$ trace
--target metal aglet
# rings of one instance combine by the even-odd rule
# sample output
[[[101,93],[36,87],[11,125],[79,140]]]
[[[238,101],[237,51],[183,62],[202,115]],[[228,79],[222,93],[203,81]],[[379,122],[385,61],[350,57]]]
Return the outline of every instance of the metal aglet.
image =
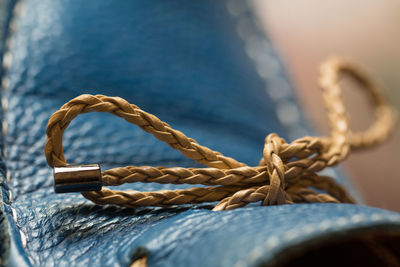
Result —
[[[70,165],[62,167],[54,167],[54,180],[55,182],[54,187],[56,193],[79,192],[90,191],[100,191],[102,187],[101,176],[101,169],[99,164],[86,164],[84,165]]]

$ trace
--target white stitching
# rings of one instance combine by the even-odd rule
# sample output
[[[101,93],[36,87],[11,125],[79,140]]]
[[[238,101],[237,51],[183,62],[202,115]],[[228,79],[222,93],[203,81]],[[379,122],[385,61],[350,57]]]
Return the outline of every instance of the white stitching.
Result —
[[[10,207],[11,209],[12,217],[15,222],[16,224],[18,219],[16,212],[14,208]]]
[[[273,54],[275,53],[268,42],[257,27],[257,21],[253,18],[249,18],[247,11],[250,11],[249,2],[237,0],[227,0],[227,6],[228,12],[237,19],[237,30],[238,34],[245,43],[245,49],[247,54],[254,64],[257,72],[264,82],[266,91],[278,108],[278,118],[287,129],[289,134],[289,139],[295,139],[301,136],[307,135],[307,131],[301,124],[297,104],[290,98],[291,87],[285,79],[279,77],[279,72],[281,69],[280,64]]]
[[[13,196],[13,194],[11,190],[8,190],[8,203],[6,204],[11,204]]]
[[[2,67],[1,88],[2,92],[8,89],[9,84],[9,80],[6,76],[8,70],[11,65],[13,60],[12,55],[9,50],[13,42],[11,38],[17,27],[16,24],[16,17],[19,17],[22,12],[22,6],[21,1],[17,1],[14,5],[12,12],[6,37],[4,50],[5,52],[3,55]],[[8,100],[3,93],[1,96],[1,108],[3,113],[2,124],[2,136],[4,141],[8,131],[8,123],[5,117],[8,107]],[[27,237],[23,231],[18,227],[18,218],[16,210],[10,206],[11,209],[12,217],[19,231],[23,248],[26,248],[27,244]],[[11,204],[12,200],[12,192],[10,189],[8,192],[8,204]],[[6,181],[10,183],[11,176],[6,167]],[[4,144],[3,151],[4,155],[4,159],[7,158],[7,148]],[[28,256],[28,257],[32,264],[32,259]]]
[[[21,230],[19,230],[21,238],[21,241],[23,248],[26,248],[27,244],[27,238],[23,231]]]

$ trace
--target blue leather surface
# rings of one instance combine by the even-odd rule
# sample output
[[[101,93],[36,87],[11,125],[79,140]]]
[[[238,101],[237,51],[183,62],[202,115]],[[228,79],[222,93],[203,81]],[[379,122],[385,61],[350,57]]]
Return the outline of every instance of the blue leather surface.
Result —
[[[262,38],[268,60],[261,68],[250,59],[254,56],[251,44],[257,35],[249,37],[251,15],[247,9],[232,1],[113,1],[109,0],[77,1],[28,0],[21,2],[21,12],[14,17],[15,27],[6,59],[13,58],[3,75],[3,106],[8,103],[7,111],[2,118],[8,130],[2,142],[7,152],[3,160],[6,165],[9,178],[6,182],[5,166],[1,165],[2,197],[7,228],[3,233],[10,238],[9,266],[128,266],[137,248],[144,247],[149,250],[149,266],[213,266],[252,265],[273,261],[274,256],[288,247],[309,240],[342,232],[351,235],[353,229],[379,229],[382,225],[400,231],[400,215],[386,211],[354,205],[290,205],[271,207],[254,206],[226,212],[211,212],[208,205],[167,208],[147,208],[132,210],[109,206],[97,206],[77,194],[56,195],[53,190],[52,171],[46,164],[43,152],[46,124],[49,116],[68,100],[82,93],[100,94],[120,96],[154,114],[203,144],[251,165],[257,164],[261,155],[265,134],[276,132],[284,137],[293,137],[292,128],[301,129],[305,127],[301,117],[286,120],[291,113],[279,112],[279,102],[295,108],[290,91],[284,94],[275,87],[287,79],[267,40]],[[88,114],[77,117],[64,135],[64,147],[69,163],[101,163],[103,169],[127,165],[195,166],[193,162],[134,126],[107,114]],[[151,184],[135,184],[122,186],[145,191],[183,187],[178,186]],[[262,74],[275,71],[267,80]]]

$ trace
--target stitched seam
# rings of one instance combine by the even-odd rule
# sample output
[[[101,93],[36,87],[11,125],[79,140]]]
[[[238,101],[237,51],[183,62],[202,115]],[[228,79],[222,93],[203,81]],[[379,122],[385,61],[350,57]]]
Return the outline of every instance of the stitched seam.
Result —
[[[284,79],[285,74],[283,70],[282,64],[278,58],[274,55],[275,51],[273,46],[267,38],[260,31],[258,25],[258,21],[252,9],[250,1],[227,0],[227,8],[229,13],[237,22],[237,34],[245,45],[246,54],[253,63],[257,74],[265,84],[265,91],[274,102],[277,110],[277,116],[279,120],[287,130],[289,134],[289,138],[293,140],[305,135],[310,133],[301,123],[302,116],[299,108],[297,104],[291,97],[293,90],[289,82]],[[268,57],[267,61],[265,56]]]
[[[12,201],[12,192],[8,184],[10,180],[10,174],[7,167],[7,156],[6,139],[8,126],[6,116],[8,104],[8,100],[4,93],[8,88],[8,78],[5,76],[8,74],[8,70],[12,63],[12,59],[11,54],[9,50],[12,45],[11,41],[16,29],[15,20],[19,17],[21,13],[22,5],[20,0],[14,0],[13,3],[8,3],[13,5],[12,8],[5,35],[6,36],[3,49],[1,69],[2,75],[0,79],[1,81],[1,102],[0,104],[2,113],[1,130],[1,135],[3,139],[3,143],[2,146],[3,152],[1,156],[4,163],[6,177],[5,186],[2,186],[2,191],[8,190],[8,194],[7,201],[6,205],[11,205]],[[18,225],[18,217],[16,211],[13,207],[9,206],[11,210],[12,214],[11,214],[16,227],[19,231],[21,244],[25,249],[27,245],[27,236]],[[32,265],[33,263],[31,258],[27,253],[26,255]]]
[[[1,68],[2,75],[1,80],[1,108],[2,114],[1,131],[2,129],[1,135],[3,139],[2,147],[3,151],[2,156],[4,164],[6,177],[6,184],[9,196],[6,204],[11,204],[12,200],[11,196],[12,192],[9,188],[8,183],[10,180],[10,175],[7,167],[6,160],[7,156],[6,139],[8,127],[6,116],[8,105],[8,101],[4,93],[8,88],[8,81],[6,75],[8,74],[8,70],[11,65],[12,61],[11,54],[9,50],[11,46],[11,39],[14,35],[15,29],[15,19],[19,14],[21,9],[19,0],[15,0],[14,3],[8,3],[13,5],[7,27],[6,31],[6,38],[4,43]]]
[[[346,226],[348,227],[356,225],[357,226],[362,226],[361,223],[369,218],[368,223],[374,223],[371,227],[375,227],[379,223],[388,224],[393,223],[397,224],[400,223],[400,216],[395,214],[384,214],[377,212],[371,214],[367,214],[360,212],[351,216],[341,216],[332,220],[326,219],[317,224],[308,224],[298,229],[294,229],[287,231],[283,237],[274,235],[268,238],[263,244],[252,249],[247,255],[246,260],[238,260],[233,266],[237,267],[246,266],[259,260],[264,255],[266,251],[270,251],[272,255],[280,254],[278,247],[282,245],[282,241],[287,242],[292,241],[305,234],[310,236],[314,233],[323,233],[330,230],[338,230],[336,227],[340,227],[339,230],[343,230]]]

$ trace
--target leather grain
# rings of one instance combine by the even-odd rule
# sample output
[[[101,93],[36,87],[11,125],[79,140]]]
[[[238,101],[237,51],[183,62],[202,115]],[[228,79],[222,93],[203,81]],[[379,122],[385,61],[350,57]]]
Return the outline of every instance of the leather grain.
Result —
[[[253,51],[247,42],[240,38],[242,28],[252,21],[247,7],[235,8],[235,1],[113,1],[109,0],[77,1],[28,0],[20,2],[21,11],[14,16],[14,30],[10,37],[6,63],[12,59],[3,75],[3,109],[7,101],[7,110],[2,119],[7,128],[7,133],[1,141],[6,151],[0,167],[3,206],[8,228],[1,233],[10,238],[9,266],[128,266],[136,250],[141,246],[149,250],[149,266],[202,266],[256,265],[262,262],[271,262],[274,256],[288,247],[321,236],[354,229],[373,229],[383,225],[400,231],[400,216],[387,211],[353,205],[287,205],[272,207],[251,207],[225,212],[211,212],[209,206],[191,206],[175,208],[124,209],[110,206],[103,207],[94,205],[77,194],[56,195],[53,190],[52,170],[47,167],[43,152],[46,124],[50,115],[71,98],[84,93],[120,96],[154,114],[203,144],[252,165],[256,165],[261,156],[264,137],[272,131],[286,138],[293,135],[277,112],[276,85],[287,79],[267,39],[262,39],[269,58],[267,72],[274,72],[274,77],[264,80],[249,56]],[[64,136],[64,150],[70,163],[100,163],[103,169],[131,164],[162,166],[198,166],[193,162],[142,131],[109,114],[88,114],[79,116],[69,127]],[[179,185],[135,184],[122,186],[122,189],[150,190],[184,188]],[[281,101],[297,108],[290,92]],[[304,123],[300,114],[293,128],[304,129]]]

